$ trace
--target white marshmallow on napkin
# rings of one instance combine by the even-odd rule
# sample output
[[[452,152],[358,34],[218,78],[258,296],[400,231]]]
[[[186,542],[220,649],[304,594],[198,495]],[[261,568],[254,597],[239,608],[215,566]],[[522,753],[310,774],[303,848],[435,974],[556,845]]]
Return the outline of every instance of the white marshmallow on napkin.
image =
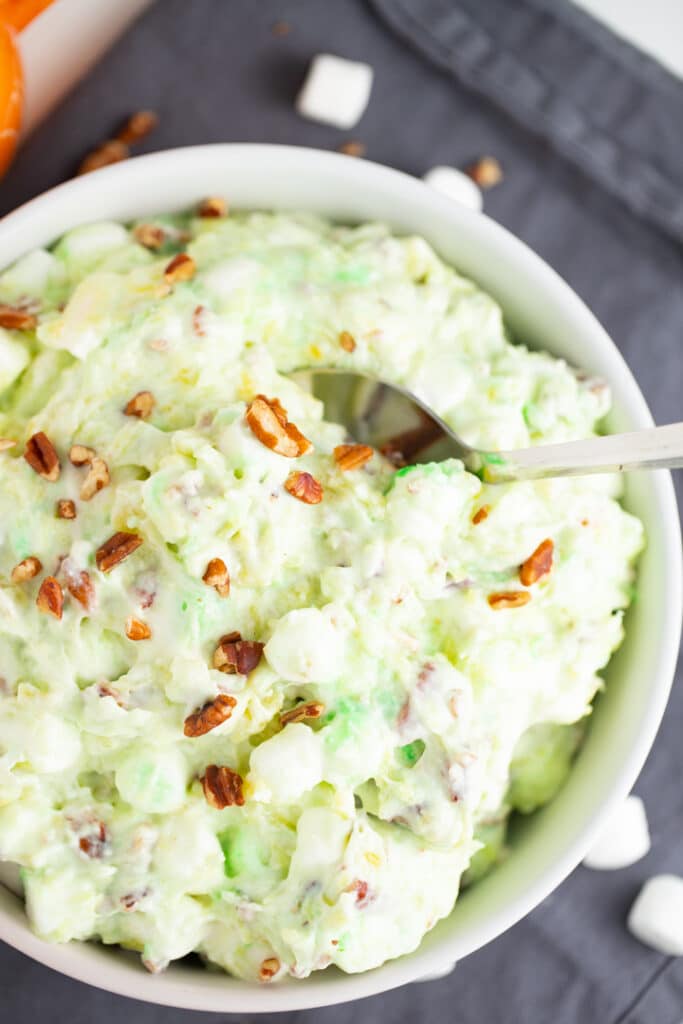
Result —
[[[669,874],[661,874],[653,877],[646,882],[635,901],[628,916],[628,928],[635,937],[645,944],[669,956],[683,956],[683,878]]]
[[[373,68],[366,63],[350,61],[330,54],[318,54],[313,58],[304,83],[296,101],[296,108],[302,116],[344,129],[352,128],[360,119],[368,104],[373,80]]]
[[[465,173],[455,168],[443,165],[432,167],[423,177],[424,182],[445,196],[472,210],[481,211],[483,207],[483,199],[481,190],[473,180]]]
[[[650,838],[647,818],[643,802],[638,796],[630,795],[612,811],[596,841],[586,855],[583,862],[586,867],[599,870],[613,870],[631,865],[646,855],[650,848]]]

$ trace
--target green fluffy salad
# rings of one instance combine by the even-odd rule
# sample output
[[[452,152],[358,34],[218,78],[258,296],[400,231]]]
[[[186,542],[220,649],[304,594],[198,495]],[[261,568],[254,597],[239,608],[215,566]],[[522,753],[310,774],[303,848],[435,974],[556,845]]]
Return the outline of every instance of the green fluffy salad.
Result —
[[[213,199],[195,211],[132,224],[96,223],[71,230],[51,248],[32,251],[0,275],[0,859],[19,865],[31,927],[49,942],[95,939],[138,951],[152,972],[191,952],[241,978],[271,982],[334,966],[357,973],[414,950],[433,924],[451,912],[462,884],[475,880],[505,855],[506,824],[512,811],[529,812],[552,798],[565,779],[606,663],[621,640],[643,528],[618,502],[618,479],[604,476],[487,486],[456,461],[403,467],[348,437],[289,371],[302,365],[351,367],[412,388],[471,444],[496,451],[590,436],[610,407],[609,389],[547,354],[509,342],[498,305],[417,237],[396,237],[383,225],[339,226],[305,214],[231,213]]]

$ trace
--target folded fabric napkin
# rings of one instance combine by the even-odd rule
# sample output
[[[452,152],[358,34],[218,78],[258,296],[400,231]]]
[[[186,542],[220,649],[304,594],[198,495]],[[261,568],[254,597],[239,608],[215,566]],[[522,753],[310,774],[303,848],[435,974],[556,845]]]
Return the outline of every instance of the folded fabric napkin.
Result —
[[[683,128],[683,83],[650,58],[618,38],[598,22],[566,0],[518,0],[512,7],[508,0],[405,0],[368,0],[376,13],[423,57],[486,97],[549,143],[637,213],[677,240],[683,240],[683,167],[680,160],[680,139]]]

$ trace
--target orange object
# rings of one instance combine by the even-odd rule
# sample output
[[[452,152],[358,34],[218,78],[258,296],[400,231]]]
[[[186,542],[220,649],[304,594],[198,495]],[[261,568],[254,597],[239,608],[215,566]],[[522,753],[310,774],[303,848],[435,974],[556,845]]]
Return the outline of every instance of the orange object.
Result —
[[[11,161],[17,144],[23,105],[23,75],[20,59],[15,45],[14,32],[8,25],[0,23],[0,176],[4,172]]]
[[[10,26],[19,32],[49,5],[53,0],[0,0],[0,22]]]

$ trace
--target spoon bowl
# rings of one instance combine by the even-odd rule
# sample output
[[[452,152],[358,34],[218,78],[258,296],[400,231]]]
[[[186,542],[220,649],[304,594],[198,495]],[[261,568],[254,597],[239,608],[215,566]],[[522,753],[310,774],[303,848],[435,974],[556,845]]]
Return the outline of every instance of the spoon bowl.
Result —
[[[683,467],[683,422],[629,433],[500,452],[478,450],[465,443],[431,408],[409,390],[362,373],[334,368],[298,369],[293,375],[324,403],[327,418],[344,425],[353,440],[376,448],[398,467],[453,458],[462,461],[467,469],[489,484],[508,483],[513,481],[645,469]]]

